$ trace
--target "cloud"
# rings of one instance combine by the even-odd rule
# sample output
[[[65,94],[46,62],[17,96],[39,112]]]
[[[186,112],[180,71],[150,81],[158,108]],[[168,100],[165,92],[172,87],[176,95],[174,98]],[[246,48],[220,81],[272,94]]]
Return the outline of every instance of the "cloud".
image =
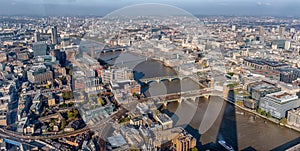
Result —
[[[270,6],[272,4],[269,2],[257,2],[256,4],[259,6]]]

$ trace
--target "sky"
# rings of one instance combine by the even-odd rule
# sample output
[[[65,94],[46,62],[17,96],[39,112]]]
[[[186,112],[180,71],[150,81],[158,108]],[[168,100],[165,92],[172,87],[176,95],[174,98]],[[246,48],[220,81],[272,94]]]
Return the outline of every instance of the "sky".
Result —
[[[159,3],[176,6],[189,12],[195,15],[233,15],[240,16],[238,15],[257,16],[295,16],[300,17],[300,0],[0,0],[0,15],[35,15],[46,16],[59,15],[63,16],[70,15],[93,15],[104,16],[109,13],[120,8],[136,4],[151,3]]]

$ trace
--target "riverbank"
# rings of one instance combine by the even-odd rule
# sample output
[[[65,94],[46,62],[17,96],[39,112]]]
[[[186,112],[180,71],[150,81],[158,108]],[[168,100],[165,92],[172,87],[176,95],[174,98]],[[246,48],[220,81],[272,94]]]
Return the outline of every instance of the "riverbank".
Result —
[[[269,121],[284,127],[291,129],[300,133],[300,129],[298,129],[292,126],[285,124],[281,124],[279,121],[279,120],[273,118],[269,118],[258,113],[254,110],[249,109],[239,105],[234,102],[224,98],[225,101],[244,111],[246,111],[262,118]]]

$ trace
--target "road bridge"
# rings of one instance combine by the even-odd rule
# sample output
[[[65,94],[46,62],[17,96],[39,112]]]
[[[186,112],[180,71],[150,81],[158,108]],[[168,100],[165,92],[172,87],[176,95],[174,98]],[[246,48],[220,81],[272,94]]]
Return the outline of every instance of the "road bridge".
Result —
[[[165,105],[170,102],[177,102],[181,103],[183,101],[189,100],[196,101],[196,99],[200,97],[204,97],[208,99],[211,96],[219,96],[223,97],[221,92],[217,92],[217,91],[210,88],[205,88],[203,89],[202,89],[191,91],[176,93],[162,95],[149,97],[150,98],[156,101],[156,103],[161,104],[165,104]]]

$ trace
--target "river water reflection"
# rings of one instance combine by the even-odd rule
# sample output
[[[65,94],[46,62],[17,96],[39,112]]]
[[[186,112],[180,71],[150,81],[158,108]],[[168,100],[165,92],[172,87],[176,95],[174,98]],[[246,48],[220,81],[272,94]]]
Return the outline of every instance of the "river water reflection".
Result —
[[[181,104],[174,102],[168,104],[167,109],[170,113],[170,114],[175,112],[182,113],[177,110],[189,111],[192,108],[197,104],[197,110],[188,124],[186,128],[192,135],[198,137],[200,146],[203,149],[219,150],[223,148],[217,144],[217,140],[225,140],[237,150],[249,149],[262,150],[271,150],[277,147],[287,143],[291,141],[300,137],[300,133],[297,132],[270,122],[265,122],[265,120],[255,116],[251,113],[246,112],[236,108],[232,105],[224,101],[219,97],[210,97],[209,99],[201,98],[194,104],[190,102],[182,102]],[[198,130],[203,119],[203,116],[207,108],[209,101],[224,102],[222,106],[222,110],[213,124],[205,133],[199,134]],[[183,117],[178,117],[174,115],[180,122],[180,118],[187,118],[183,115],[179,115]],[[294,145],[292,144],[287,144],[287,146]]]

